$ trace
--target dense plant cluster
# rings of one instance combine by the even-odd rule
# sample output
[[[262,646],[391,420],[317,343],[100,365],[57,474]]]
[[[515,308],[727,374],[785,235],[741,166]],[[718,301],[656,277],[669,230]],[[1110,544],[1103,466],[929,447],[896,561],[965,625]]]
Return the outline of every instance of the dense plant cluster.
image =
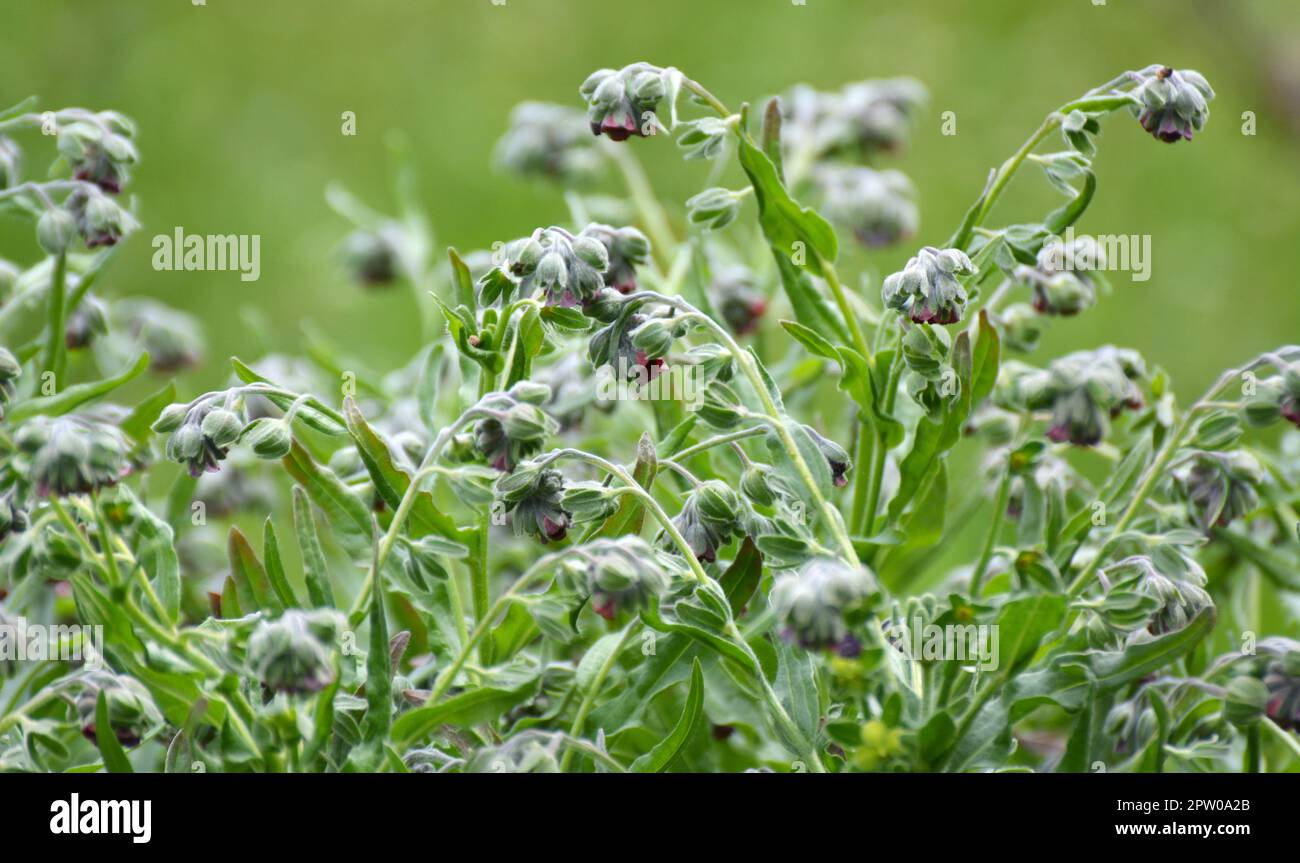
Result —
[[[166,380],[203,359],[199,327],[179,311],[100,290],[113,250],[138,226],[128,199],[137,132],[120,114],[71,109],[38,115],[27,102],[0,115],[0,207],[34,226],[42,259],[0,266],[0,616],[7,625],[100,625],[103,644],[69,634],[80,661],[0,661],[0,770],[513,771],[1295,770],[1300,761],[1300,642],[1283,600],[1298,589],[1300,348],[1280,347],[1229,370],[1194,403],[1179,405],[1163,370],[1133,350],[1109,345],[1053,359],[1031,358],[1044,327],[1105,300],[1098,250],[1056,242],[1083,214],[1097,189],[1092,162],[1103,119],[1128,112],[1158,141],[1183,142],[1205,127],[1212,90],[1199,73],[1156,66],[1125,74],[1054,109],[1018,151],[995,169],[955,232],[867,290],[870,249],[912,243],[921,226],[913,184],[877,163],[904,148],[926,93],[914,80],[866,81],[830,93],[799,86],[756,111],[733,110],[682,71],[640,62],[591,74],[573,105],[521,104],[495,154],[500,168],[563,188],[569,211],[563,224],[520,224],[519,238],[441,261],[405,165],[396,174],[397,216],[384,215],[337,186],[326,197],[352,228],[340,244],[341,267],[369,290],[408,284],[422,313],[423,346],[405,367],[380,374],[313,333],[305,355],[236,360],[227,386],[190,396],[171,382],[127,406],[110,401],[149,369]],[[710,184],[679,208],[662,205],[633,152],[673,136],[686,160],[711,161]],[[998,224],[993,210],[1014,174],[1037,164],[1066,200],[1038,222]],[[48,180],[27,180],[18,144],[52,121],[58,154]],[[946,560],[956,534],[974,518],[984,538],[972,560]]]

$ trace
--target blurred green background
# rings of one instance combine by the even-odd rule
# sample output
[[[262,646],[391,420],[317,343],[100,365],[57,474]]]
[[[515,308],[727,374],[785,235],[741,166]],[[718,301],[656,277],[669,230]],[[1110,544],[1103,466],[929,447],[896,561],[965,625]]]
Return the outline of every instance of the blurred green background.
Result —
[[[938,2],[872,3],[843,0],[606,0],[377,0],[305,3],[286,0],[135,0],[116,2],[8,0],[0,14],[0,104],[39,94],[42,109],[73,105],[120,110],[138,120],[142,162],[131,185],[145,229],[131,239],[98,288],[107,295],[147,294],[200,315],[208,335],[208,364],[193,384],[226,378],[225,356],[297,349],[307,320],[381,370],[406,360],[419,344],[408,292],[366,293],[348,283],[333,253],[348,228],[323,202],[325,184],[338,179],[375,206],[389,209],[385,135],[397,129],[409,138],[440,244],[479,249],[566,217],[556,190],[524,184],[491,168],[490,152],[514,103],[526,99],[578,103],[577,86],[591,70],[641,59],[682,68],[734,106],[805,81],[825,89],[870,76],[914,75],[930,88],[931,102],[906,153],[888,164],[908,172],[919,190],[923,226],[915,244],[943,242],[980,188],[987,170],[1009,155],[1052,107],[1121,72],[1156,62],[1202,70],[1217,90],[1209,126],[1192,144],[1158,144],[1126,116],[1111,117],[1100,144],[1098,194],[1079,231],[1152,234],[1152,279],[1138,284],[1117,273],[1115,293],[1086,315],[1051,329],[1048,353],[1106,342],[1135,347],[1171,372],[1184,398],[1202,389],[1220,369],[1298,336],[1300,204],[1300,21],[1294,0],[1246,2]],[[180,225],[189,232],[261,234],[262,279],[246,283],[230,272],[154,272],[149,238]],[[683,161],[663,139],[633,142],[661,196],[678,203],[706,184],[707,166]],[[1031,221],[1060,200],[1033,170],[1024,172],[994,221]],[[28,227],[0,222],[0,254],[30,261],[36,249]],[[850,275],[887,273],[906,260],[910,247],[849,259]],[[357,136],[339,133],[344,110],[357,114]],[[940,134],[943,111],[956,113],[957,135]],[[1242,134],[1242,112],[1256,112],[1258,135]],[[249,307],[264,317],[265,333],[247,324]],[[33,163],[46,157],[29,137],[23,141]]]

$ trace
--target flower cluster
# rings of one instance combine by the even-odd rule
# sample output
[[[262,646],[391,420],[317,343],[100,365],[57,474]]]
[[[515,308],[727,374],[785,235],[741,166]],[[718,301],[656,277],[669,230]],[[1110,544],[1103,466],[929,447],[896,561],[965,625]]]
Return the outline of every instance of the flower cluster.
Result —
[[[654,133],[660,126],[655,112],[659,103],[667,94],[666,71],[646,63],[633,63],[619,70],[601,69],[589,76],[579,88],[580,95],[587,101],[589,127],[594,135],[603,134],[615,141],[623,141],[634,135],[645,137]]]
[[[572,518],[571,513],[563,508],[565,485],[562,475],[557,470],[532,468],[521,466],[517,470],[500,478],[495,486],[507,513],[511,513],[511,524],[516,535],[531,535],[543,542],[564,540]]]
[[[487,414],[474,427],[473,448],[493,467],[502,472],[511,472],[523,460],[539,452],[545,439],[558,431],[558,424],[539,407],[550,397],[550,387],[522,380],[506,392],[490,394],[480,401],[479,407]]]
[[[573,186],[583,186],[596,178],[603,166],[603,159],[590,142],[588,122],[579,110],[561,105],[537,102],[522,102],[511,112],[509,129],[497,143],[495,159],[502,168],[526,176],[535,176]]]
[[[847,155],[859,158],[900,150],[906,143],[914,115],[927,101],[926,89],[912,78],[858,81],[837,92],[820,92],[804,85],[791,90],[784,99],[784,124],[789,130],[792,147],[806,146],[823,155]]]
[[[974,275],[978,271],[967,255],[960,250],[925,247],[910,259],[904,269],[887,277],[882,285],[882,301],[886,307],[905,313],[916,323],[950,324],[960,321],[968,297],[959,277]]]
[[[998,398],[1002,406],[1020,410],[1051,410],[1052,414],[1047,436],[1053,441],[1089,446],[1099,443],[1105,436],[1110,419],[1125,409],[1138,409],[1145,403],[1137,384],[1145,375],[1145,364],[1135,351],[1108,346],[1094,350],[1077,352],[1053,361],[1044,371],[1013,362],[1004,365]]]
[[[734,490],[721,481],[711,480],[702,483],[690,492],[673,524],[685,540],[698,560],[702,562],[716,562],[718,549],[731,540],[733,534],[740,532],[739,518],[741,513],[741,504]]]
[[[58,417],[39,417],[21,427],[15,437],[15,444],[26,465],[26,473],[39,495],[63,497],[73,494],[87,493],[116,484],[132,470],[130,444],[118,428],[87,416],[71,414]]]
[[[274,620],[260,620],[248,639],[247,664],[254,677],[270,691],[288,693],[309,693],[321,690],[333,680],[332,651],[343,630],[341,616],[330,608],[307,612],[291,608]]]
[[[854,237],[867,248],[888,246],[910,238],[916,233],[919,223],[919,212],[912,183],[903,173],[893,170],[877,171],[870,168],[828,164],[820,167],[814,176],[822,201],[821,209],[829,219],[852,230]]]
[[[849,632],[846,614],[870,594],[874,587],[874,575],[863,567],[856,567],[836,558],[816,557],[807,561],[797,570],[780,575],[772,587],[771,600],[782,622],[785,636],[807,649],[818,650],[833,649],[845,656],[853,656],[861,651],[861,642]]]
[[[1208,101],[1214,98],[1214,92],[1204,77],[1194,70],[1177,70],[1164,66],[1150,68],[1139,74],[1141,81],[1134,92],[1136,102],[1132,109],[1144,129],[1158,139],[1169,143],[1192,139],[1194,132],[1202,129],[1209,116]]]
[[[605,276],[611,265],[610,251],[602,236],[608,229],[602,231],[589,227],[576,236],[561,227],[537,229],[531,236],[510,243],[504,248],[505,263],[503,269],[518,281],[521,295],[527,297],[540,290],[547,304],[571,307],[586,303],[605,285]]]
[[[1098,272],[1106,267],[1104,254],[1092,237],[1077,237],[1068,242],[1052,241],[1044,245],[1037,257],[1037,264],[1033,267],[1021,265],[1016,268],[1015,275],[1018,281],[1031,287],[1033,291],[1033,308],[1041,314],[1071,316],[1093,305],[1096,301]]]
[[[1258,505],[1257,488],[1263,480],[1263,472],[1258,462],[1250,453],[1243,451],[1225,452],[1201,452],[1188,464],[1175,473],[1175,479],[1195,523],[1200,529],[1208,532],[1212,527],[1225,526],[1235,519],[1245,516]]]
[[[611,621],[637,613],[642,609],[651,607],[667,589],[676,571],[673,563],[637,536],[630,535],[615,539],[598,539],[584,545],[569,565],[570,575],[590,597],[592,610],[601,617]]]

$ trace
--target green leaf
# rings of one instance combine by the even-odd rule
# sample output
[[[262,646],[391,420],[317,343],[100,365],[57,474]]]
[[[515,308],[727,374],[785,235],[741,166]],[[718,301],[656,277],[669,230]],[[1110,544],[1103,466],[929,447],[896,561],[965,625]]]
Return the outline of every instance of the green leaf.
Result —
[[[750,537],[746,536],[742,542],[735,558],[718,580],[726,595],[734,619],[739,617],[761,581],[763,556]]]
[[[1005,679],[1015,674],[1032,659],[1042,639],[1054,631],[1063,619],[1066,607],[1065,596],[1050,594],[1036,594],[1011,600],[1001,607],[997,618],[998,634],[998,674]]]
[[[119,426],[125,434],[139,445],[146,444],[152,434],[151,427],[165,408],[176,401],[176,390],[174,382],[170,382],[138,404],[127,417],[122,420]]]
[[[813,210],[796,203],[785,188],[771,159],[756,146],[748,134],[743,132],[739,137],[738,155],[740,163],[754,188],[761,226],[774,251],[791,257],[792,262],[803,267],[816,275],[823,275],[823,264],[834,263],[838,254],[838,242],[833,228],[826,220]]]
[[[391,725],[393,708],[392,689],[393,664],[390,658],[388,628],[382,590],[376,588],[372,592],[369,612],[370,630],[370,641],[367,662],[366,694],[367,710],[362,727],[363,741],[376,747],[383,742]]]
[[[110,773],[134,773],[133,769],[122,747],[110,722],[106,691],[100,689],[97,695],[95,714],[96,744],[101,754],[105,768]]]
[[[337,540],[354,559],[366,554],[370,546],[371,520],[370,507],[327,467],[317,464],[306,450],[295,440],[289,453],[282,461],[286,470],[325,514]]]
[[[636,759],[630,767],[631,772],[648,773],[664,772],[682,750],[700,724],[703,711],[703,673],[698,657],[693,660],[689,689],[685,706],[682,714],[669,734],[649,751]]]
[[[18,404],[6,413],[6,419],[12,426],[38,415],[55,416],[66,414],[81,405],[104,396],[139,376],[148,368],[149,358],[148,353],[141,353],[130,366],[117,375],[100,381],[73,385],[54,395],[28,400]]]
[[[394,461],[389,443],[368,424],[353,399],[349,397],[344,400],[344,414],[348,430],[357,446],[357,450],[379,495],[392,510],[396,511],[412,480]],[[439,510],[428,491],[419,491],[410,509],[406,527],[409,535],[416,538],[432,533],[436,533],[453,540],[461,541],[465,535],[448,515]]]
[[[287,578],[279,550],[279,544],[272,517],[268,516],[264,525],[263,557],[265,562],[266,575],[275,594],[282,606],[286,608],[298,607],[300,604]]]
[[[643,526],[645,514],[644,505],[638,497],[632,494],[623,494],[620,499],[617,510],[586,539],[605,538],[615,538],[629,534],[639,534]],[[649,490],[655,479],[657,472],[657,457],[653,441],[648,432],[642,434],[637,446],[637,459],[632,471],[632,477],[642,488]]]
[[[1216,619],[1215,609],[1211,606],[1202,610],[1184,627],[1148,641],[1131,644],[1121,651],[1096,651],[1060,657],[1059,666],[1068,673],[1081,672],[1096,684],[1099,691],[1108,691],[1141,679],[1182,658],[1213,629]]]
[[[299,408],[296,416],[311,427],[325,434],[337,436],[347,433],[342,415],[311,395]],[[245,364],[237,357],[231,357],[231,362],[236,374],[244,383],[253,384],[259,383],[280,389],[286,389],[259,374]],[[271,394],[259,393],[265,398],[283,411],[288,409],[294,401],[294,397]]]
[[[810,652],[794,646],[777,637],[774,641],[777,658],[777,672],[774,688],[782,704],[793,721],[802,739],[798,740],[786,740],[780,723],[772,722],[773,727],[793,754],[798,755],[812,749],[818,738],[821,713],[817,682],[817,671]]]
[[[826,333],[840,343],[847,344],[850,340],[847,327],[839,312],[819,290],[807,273],[799,269],[790,259],[788,252],[772,246],[771,251],[776,262],[782,285],[798,322],[815,331]]]
[[[304,578],[310,602],[317,608],[335,606],[330,579],[323,552],[320,544],[307,494],[299,485],[293,488],[293,512],[296,532],[304,569]]]
[[[955,736],[956,728],[952,718],[946,711],[941,710],[930,717],[926,724],[922,726],[917,735],[917,741],[919,753],[924,761],[931,764],[936,764],[939,758],[951,745]]]
[[[842,364],[841,357],[833,345],[820,335],[808,327],[795,321],[781,320],[780,324],[786,331],[813,354]]]
[[[448,247],[448,256],[451,268],[455,302],[459,305],[463,305],[469,310],[471,317],[477,317],[477,303],[473,280],[468,267],[455,249]]]
[[[278,598],[272,593],[269,581],[264,568],[245,537],[237,526],[232,525],[228,536],[228,553],[231,570],[231,577],[234,579],[241,608],[247,611],[265,609],[278,614],[284,609]]]
[[[531,697],[535,689],[534,685],[525,685],[517,688],[505,689],[489,686],[469,690],[433,705],[426,705],[406,712],[392,724],[391,741],[401,747],[420,739],[443,724],[466,728],[493,722],[508,710]]]
[[[991,393],[997,381],[1000,355],[1000,340],[996,329],[991,325],[986,311],[981,309],[978,316],[978,337],[975,344],[972,360],[971,393],[971,405],[975,406]]]

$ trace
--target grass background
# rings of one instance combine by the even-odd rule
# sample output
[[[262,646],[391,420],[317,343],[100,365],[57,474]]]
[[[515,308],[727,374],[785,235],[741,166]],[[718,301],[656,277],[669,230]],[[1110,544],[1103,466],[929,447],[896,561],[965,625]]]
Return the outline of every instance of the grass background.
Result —
[[[1115,293],[1083,317],[1051,328],[1048,353],[1109,342],[1134,347],[1170,371],[1184,399],[1200,391],[1219,370],[1300,334],[1299,197],[1300,20],[1288,0],[1225,2],[877,2],[760,0],[506,0],[378,0],[304,3],[285,0],[132,0],[128,2],[31,1],[6,4],[0,27],[0,104],[38,93],[45,107],[118,108],[138,120],[143,161],[132,184],[145,228],[124,248],[99,289],[108,295],[146,294],[200,315],[207,332],[209,364],[194,374],[194,386],[226,378],[225,356],[297,349],[306,319],[380,369],[403,362],[419,345],[408,293],[366,294],[349,284],[332,254],[347,227],[324,205],[323,188],[334,178],[386,208],[385,133],[400,129],[410,140],[440,244],[468,249],[515,237],[566,216],[560,195],[491,170],[490,151],[516,101],[535,99],[578,104],[576,86],[594,69],[643,59],[684,69],[734,106],[803,81],[826,88],[866,77],[911,74],[928,85],[932,98],[908,152],[889,163],[913,177],[923,208],[918,244],[942,242],[978,191],[987,169],[1008,156],[1050,108],[1123,70],[1158,62],[1201,70],[1218,91],[1208,128],[1192,145],[1156,143],[1125,115],[1110,119],[1100,144],[1098,194],[1079,231],[1152,234],[1152,278],[1139,284],[1118,273]],[[234,272],[153,272],[149,239],[178,225],[193,233],[262,234],[262,279],[243,283]],[[662,197],[678,203],[705,184],[706,166],[683,163],[667,141],[633,141]],[[1028,221],[1059,200],[1034,171],[1025,171],[1003,202],[1000,221]],[[902,248],[846,261],[847,276],[890,273],[912,250]],[[27,260],[36,250],[28,228],[0,221],[0,254]],[[340,135],[341,112],[356,111],[358,135]],[[941,113],[955,111],[957,135],[940,135]],[[1256,112],[1258,135],[1242,135],[1243,111]],[[250,308],[263,318],[263,333],[248,324]]]

